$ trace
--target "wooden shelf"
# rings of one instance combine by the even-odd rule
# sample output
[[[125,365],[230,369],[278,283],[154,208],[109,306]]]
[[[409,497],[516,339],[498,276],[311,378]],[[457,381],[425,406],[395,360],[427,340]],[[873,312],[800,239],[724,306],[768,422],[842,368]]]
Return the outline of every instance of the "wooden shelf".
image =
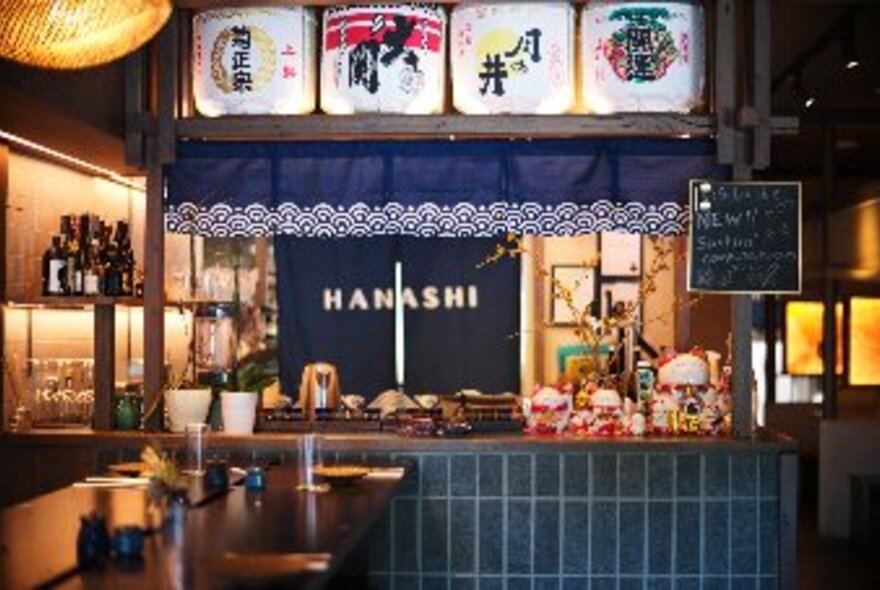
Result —
[[[242,116],[227,116],[215,118],[194,117],[179,119],[175,123],[177,137],[185,139],[230,140],[310,140],[419,139],[442,138],[468,139],[477,138],[529,138],[674,137],[700,138],[715,136],[714,117],[707,115],[687,115],[656,113],[639,113],[623,115],[401,115],[333,115],[272,116],[266,115]],[[772,131],[774,135],[798,133],[798,119],[791,117],[773,117]]]
[[[121,297],[99,296],[40,296],[24,301],[8,301],[5,303],[20,307],[75,307],[121,305],[134,307],[143,306],[143,299],[139,297],[129,296]]]
[[[399,115],[382,114],[370,115],[228,116],[214,118],[193,117],[176,120],[177,137],[194,139],[281,140],[397,139],[458,138],[563,138],[586,137],[708,137],[714,134],[714,119],[707,115],[645,114],[603,116],[587,115]]]

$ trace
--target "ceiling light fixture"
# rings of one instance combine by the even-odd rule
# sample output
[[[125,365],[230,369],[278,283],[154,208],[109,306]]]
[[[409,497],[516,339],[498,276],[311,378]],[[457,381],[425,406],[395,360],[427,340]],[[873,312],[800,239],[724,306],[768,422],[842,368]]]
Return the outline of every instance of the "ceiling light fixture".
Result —
[[[807,90],[803,83],[802,76],[799,71],[790,78],[790,92],[793,99],[796,103],[804,108],[808,109],[812,107],[816,104],[817,100],[815,93]]]
[[[855,24],[855,20],[851,20],[844,29],[840,37],[840,48],[844,66],[847,70],[851,70],[860,67],[860,62],[856,47]]]
[[[5,141],[26,151],[40,155],[47,159],[65,164],[77,170],[101,177],[132,189],[144,192],[144,186],[109,169],[91,163],[8,132],[0,130],[0,141]]]
[[[160,30],[172,12],[172,0],[0,0],[0,57],[32,66],[53,69],[80,69],[106,63],[132,52],[150,39]]]

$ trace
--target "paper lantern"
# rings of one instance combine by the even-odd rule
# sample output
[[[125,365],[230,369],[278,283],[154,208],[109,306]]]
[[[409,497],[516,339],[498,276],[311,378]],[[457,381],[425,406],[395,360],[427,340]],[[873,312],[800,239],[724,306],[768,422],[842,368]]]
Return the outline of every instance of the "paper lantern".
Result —
[[[568,3],[469,3],[456,7],[451,16],[451,54],[454,107],[465,114],[517,113],[522,114],[560,114],[569,111],[575,103],[574,29],[575,11]]]
[[[327,9],[324,14],[323,49],[321,69],[321,107],[329,114],[381,113],[432,114],[441,112],[444,104],[445,76],[445,14],[441,8],[417,5],[354,5]]]
[[[299,6],[253,8],[224,8],[202,11],[195,15],[193,25],[193,89],[197,111],[206,116],[241,114],[270,114],[287,115],[311,112],[315,106],[315,20],[311,9]]]
[[[584,104],[589,111],[600,114],[620,112],[688,112],[699,106],[702,101],[705,67],[704,17],[701,4],[688,1],[646,2],[640,1],[624,2],[599,0],[588,4],[581,14],[581,37],[583,73],[582,80]]]
[[[129,53],[144,44],[160,30],[172,12],[171,0],[24,0],[0,2],[0,57],[33,66],[56,69],[73,69],[90,67],[111,61]]]

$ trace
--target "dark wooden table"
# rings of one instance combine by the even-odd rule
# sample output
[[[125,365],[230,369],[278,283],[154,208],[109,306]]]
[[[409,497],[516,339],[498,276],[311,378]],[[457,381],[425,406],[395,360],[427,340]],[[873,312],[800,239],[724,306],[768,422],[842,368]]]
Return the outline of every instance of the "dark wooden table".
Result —
[[[269,470],[267,490],[255,493],[238,486],[200,506],[187,509],[184,520],[146,537],[142,562],[126,567],[114,562],[100,570],[76,571],[76,541],[80,516],[95,510],[107,518],[109,528],[126,525],[148,526],[154,519],[144,489],[69,487],[0,512],[0,589],[31,588],[42,585],[64,588],[122,588],[126,589],[278,587],[310,589],[323,587],[364,537],[390,501],[403,478],[364,478],[353,486],[315,494],[296,491],[296,471],[291,469]],[[297,566],[307,561],[309,572]]]

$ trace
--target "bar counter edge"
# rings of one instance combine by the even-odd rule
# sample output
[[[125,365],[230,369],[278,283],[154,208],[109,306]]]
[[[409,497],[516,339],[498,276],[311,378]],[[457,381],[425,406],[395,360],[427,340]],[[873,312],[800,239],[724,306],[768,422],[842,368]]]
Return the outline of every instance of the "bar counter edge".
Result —
[[[458,437],[409,437],[391,433],[322,433],[325,449],[329,451],[387,452],[535,452],[558,453],[583,451],[604,452],[728,452],[732,451],[779,452],[797,452],[798,442],[786,435],[761,429],[751,438],[714,437],[622,437],[534,436],[522,434],[495,434]],[[101,446],[110,445],[126,447],[153,443],[165,448],[177,448],[183,445],[184,435],[161,432],[95,431],[84,429],[80,430],[35,430],[25,433],[5,433],[0,436],[0,447],[39,446]],[[294,450],[300,433],[257,433],[245,436],[215,432],[210,434],[210,447],[219,449]]]

